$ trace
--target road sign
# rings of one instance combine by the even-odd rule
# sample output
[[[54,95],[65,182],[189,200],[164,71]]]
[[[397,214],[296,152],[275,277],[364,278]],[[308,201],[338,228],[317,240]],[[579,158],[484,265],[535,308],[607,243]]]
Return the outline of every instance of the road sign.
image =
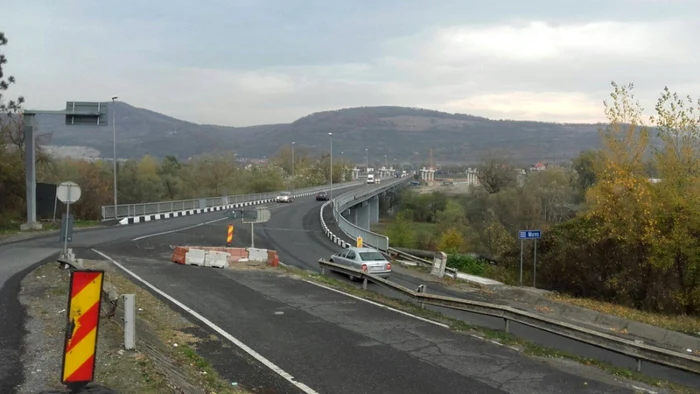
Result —
[[[537,252],[537,240],[541,238],[542,234],[542,230],[519,230],[518,236],[521,242],[520,265],[520,278],[519,282],[522,287],[523,276],[524,240],[528,240],[530,239],[534,240],[533,265],[533,287],[536,287],[536,274]]]
[[[232,244],[234,232],[234,226],[230,224],[228,225],[227,234],[227,246],[231,246]]]
[[[356,244],[358,248],[362,248],[363,246],[363,238],[360,236],[358,236],[356,240]]]
[[[65,119],[65,125],[108,126],[108,102],[66,102]]]
[[[70,181],[63,182],[57,187],[56,194],[57,198],[62,202],[68,204],[75,203],[80,199],[81,195],[81,189],[77,183]]]
[[[256,223],[264,223],[268,221],[271,217],[271,213],[269,209],[267,208],[258,208],[257,210],[257,214]]]
[[[81,386],[94,380],[95,360],[95,354],[97,343],[97,332],[99,324],[100,308],[104,271],[77,270],[71,272],[68,306],[66,336],[65,338],[61,382],[73,388]]]
[[[224,212],[224,215],[230,219],[236,219],[240,218],[244,219],[255,220],[258,218],[258,212],[255,210],[231,210]]]
[[[520,230],[519,233],[519,239],[537,239],[541,238],[541,230]]]

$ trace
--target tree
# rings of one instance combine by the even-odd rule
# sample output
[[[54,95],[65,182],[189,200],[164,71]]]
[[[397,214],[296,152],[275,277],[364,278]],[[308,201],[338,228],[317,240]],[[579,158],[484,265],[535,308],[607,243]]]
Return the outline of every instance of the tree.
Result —
[[[479,163],[478,168],[479,175],[478,176],[480,183],[487,192],[491,194],[495,194],[504,189],[517,185],[517,177],[515,172],[515,168],[504,152],[492,151],[482,156]]]
[[[441,234],[440,239],[438,246],[440,250],[448,254],[453,254],[458,253],[464,248],[465,244],[463,237],[459,230],[455,228],[450,228]]]
[[[389,226],[387,230],[387,234],[392,244],[396,246],[407,247],[413,247],[416,235],[412,225],[412,220],[410,211],[401,211],[396,216],[394,221]]]
[[[20,113],[24,98],[21,96],[16,99],[7,100],[6,93],[15,82],[15,77],[4,75],[4,66],[8,61],[4,53],[0,52],[0,224],[9,219],[14,219],[19,216],[24,206],[24,166],[22,149],[15,144],[16,136],[21,134],[22,123]],[[0,47],[7,45],[8,41],[4,33],[0,31]]]
[[[577,201],[582,201],[585,197],[585,192],[596,183],[596,176],[594,166],[602,160],[603,160],[602,152],[597,150],[588,150],[580,153],[577,157],[572,160],[572,167],[576,174],[574,179],[575,195]]]

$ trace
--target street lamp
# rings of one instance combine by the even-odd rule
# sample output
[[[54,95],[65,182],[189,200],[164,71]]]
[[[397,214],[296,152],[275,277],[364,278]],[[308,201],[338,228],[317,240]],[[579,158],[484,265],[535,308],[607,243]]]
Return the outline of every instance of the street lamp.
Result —
[[[114,211],[115,219],[118,219],[117,186],[117,166],[116,143],[116,114],[115,101],[118,97],[113,95],[112,100],[112,113],[113,117],[112,121],[113,141],[113,189],[114,197],[113,195],[114,203]]]
[[[329,132],[328,134],[330,138],[330,199],[332,202],[333,198],[333,153],[332,132]]]
[[[345,182],[345,178],[346,166],[344,160],[344,151],[341,151],[341,164],[342,168],[341,177],[341,182]]]
[[[369,172],[369,161],[368,152],[368,148],[365,149],[366,153],[366,168],[368,174]]]
[[[292,159],[292,195],[294,194],[295,184],[295,160],[294,151],[295,143],[293,140],[292,145],[291,155]]]
[[[385,168],[388,168],[387,155],[384,155],[385,159]]]

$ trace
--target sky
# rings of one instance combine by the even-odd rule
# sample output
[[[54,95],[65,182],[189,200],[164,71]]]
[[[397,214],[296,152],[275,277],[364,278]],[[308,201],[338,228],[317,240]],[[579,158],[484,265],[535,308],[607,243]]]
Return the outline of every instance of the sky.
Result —
[[[609,95],[612,81],[635,84],[636,95],[649,114],[665,85],[683,95],[700,96],[700,43],[700,1],[694,0],[343,0],[152,0],[146,1],[10,0],[2,8],[2,30],[10,42],[0,49],[9,58],[4,71],[18,80],[9,95],[25,95],[28,109],[61,109],[67,101],[109,101],[113,95],[126,103],[197,123],[237,126],[289,122],[313,112],[359,106],[390,105],[411,106],[492,118],[565,122],[595,122],[604,120],[603,102]]]

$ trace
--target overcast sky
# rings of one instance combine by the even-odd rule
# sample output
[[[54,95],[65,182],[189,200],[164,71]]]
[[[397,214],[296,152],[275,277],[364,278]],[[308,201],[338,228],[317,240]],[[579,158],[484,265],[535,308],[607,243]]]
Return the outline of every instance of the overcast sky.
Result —
[[[10,93],[24,95],[30,109],[60,109],[67,100],[103,101],[117,95],[121,101],[194,122],[238,126],[292,121],[311,112],[355,106],[392,105],[412,106],[498,118],[556,121],[597,121],[603,118],[602,102],[610,91],[610,81],[635,82],[638,98],[650,110],[665,84],[680,93],[700,97],[700,43],[700,0],[344,0],[142,0],[98,1],[12,0],[2,6],[2,28],[8,39],[6,73],[18,78]]]

